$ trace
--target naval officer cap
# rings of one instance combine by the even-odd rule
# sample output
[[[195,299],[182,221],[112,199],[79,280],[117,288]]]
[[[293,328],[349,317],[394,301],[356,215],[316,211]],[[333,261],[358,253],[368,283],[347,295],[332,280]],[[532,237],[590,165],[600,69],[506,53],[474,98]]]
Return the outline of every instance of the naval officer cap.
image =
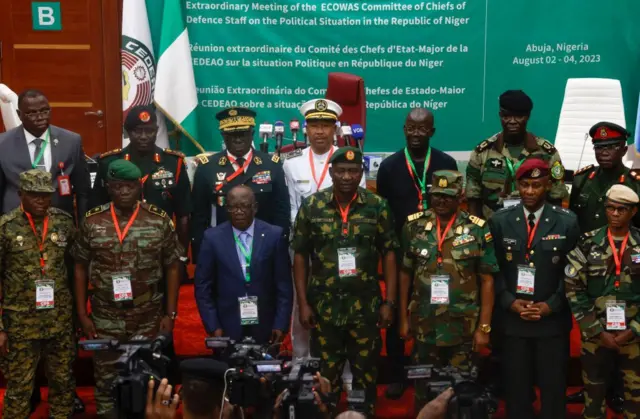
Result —
[[[607,199],[614,202],[625,205],[637,205],[640,200],[638,196],[634,190],[624,185],[616,184],[609,189],[606,194]]]
[[[253,128],[256,124],[255,120],[256,112],[248,108],[232,107],[233,108],[228,108],[221,111],[216,114],[216,118],[219,122],[219,128],[221,132],[246,132]]]
[[[506,115],[519,116],[529,116],[533,108],[533,103],[530,97],[522,90],[507,90],[500,96],[499,101],[500,110]]]
[[[525,179],[536,179],[548,176],[550,172],[548,164],[543,160],[539,158],[529,158],[522,163],[519,167],[516,172],[516,180]]]
[[[314,120],[320,120],[337,121],[342,114],[343,110],[336,102],[326,99],[319,98],[307,101],[299,109],[300,111],[307,121]]]
[[[341,163],[352,163],[363,164],[363,154],[359,148],[351,147],[342,147],[335,151],[328,162],[332,164]]]
[[[127,114],[124,123],[124,128],[128,131],[132,130],[141,125],[146,125],[155,126],[157,123],[157,118],[155,110],[153,106],[149,105],[138,105],[131,108]]]
[[[592,138],[592,144],[595,146],[613,144],[622,141],[626,141],[630,134],[626,129],[614,123],[608,122],[599,122],[592,126],[588,133]]]
[[[111,162],[108,167],[107,172],[107,181],[138,181],[142,176],[140,169],[133,163],[129,161],[122,159],[118,159]]]

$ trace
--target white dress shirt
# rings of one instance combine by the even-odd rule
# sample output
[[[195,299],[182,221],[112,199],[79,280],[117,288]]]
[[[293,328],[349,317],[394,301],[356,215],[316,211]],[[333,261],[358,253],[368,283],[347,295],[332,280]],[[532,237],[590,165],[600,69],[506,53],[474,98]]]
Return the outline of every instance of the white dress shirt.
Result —
[[[33,164],[35,158],[34,154],[36,149],[36,145],[33,141],[37,138],[41,138],[42,140],[48,139],[48,133],[46,132],[40,137],[36,137],[29,132],[23,128],[32,164]],[[52,159],[51,152],[51,146],[50,142],[52,141],[49,137],[49,140],[46,145],[46,148],[43,140],[42,146],[45,148],[43,153],[42,160],[44,164],[47,171],[51,170],[51,164]]]
[[[536,224],[539,220],[544,209],[544,204],[543,206],[533,213],[535,217],[536,218],[532,221]],[[527,208],[523,206],[525,217],[525,219],[528,225],[529,220],[528,218],[531,213],[531,212],[526,209]]]
[[[245,161],[245,163],[251,153],[254,151],[252,147],[244,156],[242,156]],[[230,161],[231,161],[232,158],[233,160],[234,161],[236,160],[236,157],[231,154],[227,151],[227,155]],[[239,165],[234,162],[232,164],[234,171],[239,169],[240,167]],[[247,168],[248,170],[248,164],[244,171],[246,173]]]

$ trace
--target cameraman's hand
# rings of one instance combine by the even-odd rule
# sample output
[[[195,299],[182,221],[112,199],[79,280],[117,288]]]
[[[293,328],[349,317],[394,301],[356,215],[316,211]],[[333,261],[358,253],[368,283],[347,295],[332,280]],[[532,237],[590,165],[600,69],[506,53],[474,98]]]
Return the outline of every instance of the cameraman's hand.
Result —
[[[284,338],[284,334],[282,330],[274,329],[273,329],[271,334],[271,338],[269,343],[273,345],[281,343]]]
[[[299,306],[299,318],[300,322],[304,328],[308,330],[314,328],[315,328],[315,320],[312,308],[308,304],[304,304]]]
[[[436,397],[436,398],[424,406],[417,416],[417,419],[444,419],[447,412],[448,404],[454,393],[453,389],[449,388]]]
[[[145,419],[173,419],[176,417],[176,413],[180,400],[179,395],[175,394],[171,397],[172,388],[167,379],[162,379],[155,394],[155,401],[153,395],[155,381],[151,377],[148,383],[147,397],[147,401],[145,409]]]
[[[81,324],[84,335],[89,339],[96,339],[98,336],[96,332],[95,326],[91,319],[90,319],[88,315],[84,314],[85,315],[79,316],[79,320]]]
[[[384,304],[380,306],[379,315],[379,320],[377,326],[380,328],[386,328],[390,327],[393,320],[393,310],[389,304]]]
[[[4,356],[9,352],[8,345],[8,335],[6,332],[2,331],[1,333],[0,331],[0,355]]]
[[[322,396],[328,396],[331,392],[331,385],[330,381],[326,378],[321,376],[321,375],[318,371],[314,377],[315,384],[313,390],[315,401],[319,411],[324,414],[329,414],[329,409],[322,399]]]

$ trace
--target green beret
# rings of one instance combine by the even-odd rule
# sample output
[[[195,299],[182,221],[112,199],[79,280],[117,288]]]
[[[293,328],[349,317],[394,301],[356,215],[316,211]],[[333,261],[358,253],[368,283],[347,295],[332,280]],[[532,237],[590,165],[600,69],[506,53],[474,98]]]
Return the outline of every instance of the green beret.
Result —
[[[19,186],[20,190],[25,192],[48,193],[53,193],[55,190],[52,184],[52,176],[50,172],[45,171],[38,169],[32,169],[19,174]]]
[[[139,168],[133,163],[129,161],[122,159],[117,159],[110,163],[107,170],[107,180],[126,181],[136,181],[141,179],[142,174]]]
[[[363,160],[363,156],[361,151],[359,148],[351,147],[342,147],[335,151],[332,156],[329,162],[333,164],[336,163],[353,163],[362,164]]]
[[[457,196],[461,195],[463,188],[463,174],[457,171],[449,170],[440,170],[433,173],[432,178],[432,186],[430,192],[432,194],[443,194],[451,196]]]

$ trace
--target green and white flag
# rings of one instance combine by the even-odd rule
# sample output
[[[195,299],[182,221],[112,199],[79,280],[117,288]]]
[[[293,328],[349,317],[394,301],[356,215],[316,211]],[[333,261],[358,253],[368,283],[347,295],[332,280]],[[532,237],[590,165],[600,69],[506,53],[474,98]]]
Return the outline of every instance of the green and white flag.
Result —
[[[165,0],[161,28],[161,32],[158,53],[158,61],[154,99],[156,105],[184,136],[191,141],[181,141],[181,150],[189,155],[205,151],[197,143],[197,127],[196,108],[198,103],[188,34],[186,25],[183,20],[180,0]]]
[[[121,56],[123,97],[123,122],[132,106],[148,105],[153,102],[155,86],[157,77],[156,72],[156,66],[145,0],[123,0],[123,7]],[[160,147],[165,148],[169,146],[166,126],[161,113],[157,111],[159,128],[156,143]],[[123,131],[123,147],[129,143],[128,135]]]

